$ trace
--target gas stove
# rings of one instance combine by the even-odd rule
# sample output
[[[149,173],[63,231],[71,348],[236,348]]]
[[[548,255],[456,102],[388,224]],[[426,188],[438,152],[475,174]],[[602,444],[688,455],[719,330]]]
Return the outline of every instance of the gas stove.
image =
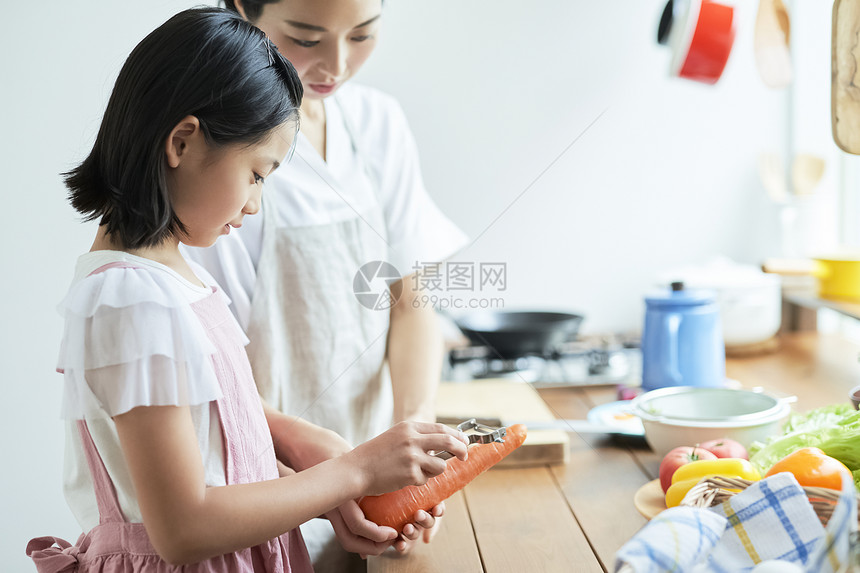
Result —
[[[590,386],[628,384],[639,384],[641,379],[641,354],[638,335],[617,334],[583,337],[571,342],[564,343],[543,354],[531,354],[513,357],[501,356],[488,346],[464,346],[454,347],[449,351],[443,373],[443,380],[463,382],[477,379],[498,378],[518,380],[540,386]]]

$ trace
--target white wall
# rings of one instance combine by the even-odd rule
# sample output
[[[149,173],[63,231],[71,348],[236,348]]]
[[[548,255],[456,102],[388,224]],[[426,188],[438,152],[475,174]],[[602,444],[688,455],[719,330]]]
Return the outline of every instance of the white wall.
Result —
[[[383,42],[360,78],[399,97],[418,139],[427,186],[444,210],[477,241],[460,259],[508,263],[507,307],[560,307],[584,312],[588,332],[639,328],[642,296],[660,270],[722,254],[753,263],[779,249],[778,214],[757,179],[756,158],[759,151],[784,149],[786,94],[765,89],[759,80],[752,59],[753,2],[741,2],[736,46],[722,81],[713,87],[667,78],[669,52],[654,43],[656,25],[664,0],[514,2],[510,0],[387,1]],[[5,7],[0,42],[0,110],[3,134],[0,150],[7,216],[2,225],[4,323],[0,348],[4,396],[0,411],[4,458],[0,489],[0,569],[14,571],[30,570],[22,553],[29,537],[51,534],[73,541],[79,532],[61,494],[62,427],[58,419],[61,379],[53,371],[62,326],[54,307],[64,294],[77,255],[89,248],[94,226],[78,224],[57,174],[79,161],[90,148],[114,79],[127,53],[145,34],[177,10],[200,2],[157,0],[139,2],[50,0],[34,6],[19,1]],[[547,166],[602,112],[602,118],[547,171]]]
[[[800,154],[811,154],[826,160],[825,172],[820,183],[810,196],[796,197],[797,221],[793,228],[785,230],[794,235],[786,238],[787,247],[793,247],[796,255],[820,255],[832,250],[840,243],[844,244],[852,233],[856,234],[860,228],[857,224],[856,208],[845,202],[845,185],[849,180],[844,174],[846,161],[856,165],[858,159],[841,151],[834,143],[831,126],[831,51],[832,3],[824,3],[807,0],[795,0],[791,6],[793,18],[792,49],[795,78],[789,109],[791,121],[791,141],[786,150],[786,158]],[[851,196],[857,198],[856,190]],[[853,184],[860,182],[856,177]]]
[[[665,0],[609,2],[568,1],[525,3],[510,0],[472,1],[441,0],[433,2],[393,2],[387,7],[381,47],[359,78],[397,96],[406,110],[419,143],[427,186],[447,213],[477,241],[460,259],[508,262],[507,307],[561,307],[580,311],[586,315],[584,331],[638,330],[644,309],[640,299],[660,271],[722,255],[753,264],[779,250],[778,214],[758,180],[756,160],[760,151],[784,151],[786,92],[765,89],[754,67],[752,47],[756,2],[738,2],[739,27],[735,46],[722,80],[715,87],[667,77],[669,50],[655,43],[656,27]],[[599,121],[521,196],[517,198],[594,118],[605,112]],[[493,223],[514,200],[515,204]]]

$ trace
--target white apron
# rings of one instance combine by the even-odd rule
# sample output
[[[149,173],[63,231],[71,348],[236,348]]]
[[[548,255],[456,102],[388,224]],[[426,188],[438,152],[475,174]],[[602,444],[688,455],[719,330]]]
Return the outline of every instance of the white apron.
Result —
[[[393,407],[391,386],[385,361],[390,316],[388,310],[372,310],[359,303],[353,291],[354,276],[361,266],[372,261],[386,261],[388,254],[387,235],[382,208],[377,199],[370,210],[350,219],[331,224],[288,228],[279,224],[277,209],[266,205],[264,193],[263,212],[263,240],[247,333],[251,342],[247,348],[260,395],[272,406],[285,413],[297,416],[337,432],[353,445],[366,441],[388,428],[392,423]],[[341,548],[329,523],[316,518],[300,527],[317,573],[363,571],[366,563]],[[358,147],[354,131],[341,106],[341,114],[354,151],[362,162],[378,200],[378,185]]]
[[[251,341],[248,352],[260,393],[268,403],[285,413],[297,416],[337,432],[353,445],[366,441],[391,426],[393,407],[390,382],[385,361],[390,314],[388,310],[372,310],[360,304],[353,291],[353,281],[358,268],[371,261],[385,261],[388,256],[386,228],[381,205],[376,201],[370,210],[347,220],[325,225],[286,227],[279,225],[277,209],[266,206],[264,193],[263,214],[263,239],[247,334]],[[378,199],[378,186],[363,158],[348,119],[341,108],[341,114],[354,151],[360,158]]]

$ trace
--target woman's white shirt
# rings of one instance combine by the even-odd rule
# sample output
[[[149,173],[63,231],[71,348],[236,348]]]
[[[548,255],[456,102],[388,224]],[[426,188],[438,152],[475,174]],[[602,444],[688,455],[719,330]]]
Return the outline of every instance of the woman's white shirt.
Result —
[[[275,208],[279,225],[290,228],[324,225],[364,216],[377,204],[382,207],[386,228],[374,231],[388,239],[388,261],[404,276],[415,272],[414,266],[443,261],[467,245],[467,237],[440,211],[424,187],[416,145],[401,107],[392,97],[368,87],[348,83],[336,93],[337,103],[330,98],[324,100],[326,116],[326,161],[319,155],[307,138],[299,133],[292,158],[266,179],[263,194],[264,208]],[[207,249],[186,248],[185,253],[205,267],[226,291],[233,303],[232,308],[243,328],[247,328],[263,237],[263,215],[245,216],[243,226]],[[345,121],[349,123],[356,140],[356,153]]]
[[[166,405],[189,406],[205,471],[206,484],[210,486],[226,485],[221,429],[215,400],[221,396],[220,387],[211,366],[210,356],[214,350],[190,305],[214,293],[212,288],[193,284],[170,268],[148,259],[117,251],[95,251],[79,257],[70,291],[59,308],[65,319],[65,330],[57,366],[64,376],[63,416],[67,423],[64,468],[64,492],[73,513],[84,531],[88,531],[100,522],[92,479],[76,423],[77,419],[85,418],[96,447],[114,484],[121,510],[129,522],[143,522],[112,417],[138,406]],[[198,265],[193,265],[194,273],[207,285],[215,285],[214,279]],[[113,268],[91,275],[96,270],[109,263],[122,263],[136,268]]]

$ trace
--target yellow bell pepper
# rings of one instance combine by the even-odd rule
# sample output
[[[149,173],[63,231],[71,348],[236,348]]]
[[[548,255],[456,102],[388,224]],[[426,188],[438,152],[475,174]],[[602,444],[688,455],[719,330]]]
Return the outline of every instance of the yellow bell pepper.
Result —
[[[760,474],[747,460],[736,458],[723,458],[715,460],[698,460],[679,467],[672,476],[672,484],[666,493],[666,507],[677,507],[691,488],[705,478],[716,476],[745,479],[755,481],[760,479]]]
[[[665,500],[667,508],[678,506],[689,491],[691,489],[703,479],[711,476],[704,476],[700,477],[692,478],[673,483],[667,491],[665,496]]]
[[[699,480],[708,475],[715,475],[740,478],[755,481],[761,479],[760,474],[752,464],[747,460],[739,458],[723,458],[715,460],[698,460],[680,466],[672,476],[672,484],[694,478]]]

